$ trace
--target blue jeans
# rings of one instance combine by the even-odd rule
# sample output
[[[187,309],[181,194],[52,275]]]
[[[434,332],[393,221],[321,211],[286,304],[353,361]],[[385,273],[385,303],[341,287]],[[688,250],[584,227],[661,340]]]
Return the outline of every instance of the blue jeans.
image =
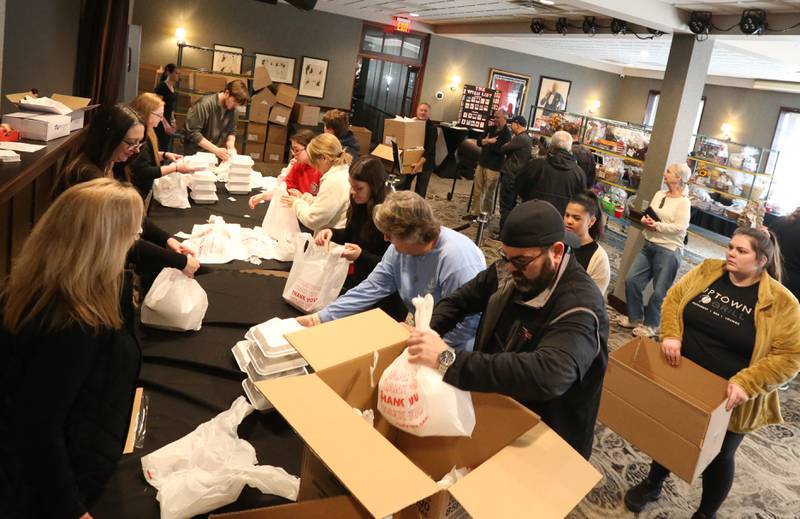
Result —
[[[631,322],[643,321],[645,325],[654,328],[659,328],[663,299],[675,280],[682,258],[682,248],[672,251],[645,240],[645,244],[635,259],[626,277],[626,294],[628,317]],[[644,307],[643,298],[644,289],[651,280],[653,281],[653,292],[646,307]]]

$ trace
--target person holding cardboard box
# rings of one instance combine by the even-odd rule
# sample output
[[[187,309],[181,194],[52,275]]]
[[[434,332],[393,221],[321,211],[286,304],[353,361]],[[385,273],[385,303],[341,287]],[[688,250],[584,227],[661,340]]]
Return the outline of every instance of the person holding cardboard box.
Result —
[[[125,164],[132,182],[145,199],[152,189],[153,181],[161,176],[176,172],[183,173],[191,173],[196,169],[182,161],[182,156],[169,152],[160,151],[155,129],[159,127],[165,117],[165,102],[154,93],[143,93],[136,97],[129,106],[136,111],[146,127],[145,138],[142,149]],[[162,161],[169,161],[169,164],[162,165]]]
[[[231,152],[235,152],[235,144],[237,121],[237,107],[246,105],[249,100],[248,86],[241,80],[233,80],[226,85],[225,89],[221,92],[204,96],[193,105],[188,111],[185,124],[186,133],[184,139],[184,154],[191,155],[202,149],[215,154],[220,160],[225,161],[229,159]]]
[[[425,102],[418,104],[416,112],[416,119],[425,121],[425,137],[424,146],[425,152],[419,159],[414,162],[411,173],[404,175],[402,181],[397,185],[396,189],[410,189],[412,183],[416,178],[415,192],[425,199],[431,175],[435,166],[435,162],[436,144],[438,135],[436,126],[430,120],[430,105]]]
[[[408,343],[409,361],[441,370],[445,382],[467,391],[494,392],[513,397],[530,409],[586,459],[591,456],[593,435],[607,363],[608,319],[602,294],[568,248],[579,244],[574,235],[565,231],[563,218],[550,203],[536,200],[523,203],[512,210],[502,231],[501,259],[438,303],[434,310],[430,325],[433,332],[412,331]],[[481,313],[481,319],[477,329],[475,351],[455,351],[439,337],[447,333],[467,316]]]
[[[725,260],[708,259],[690,271],[670,289],[663,304],[661,319],[662,353],[669,364],[678,369],[683,356],[728,381],[726,410],[733,410],[720,452],[702,473],[703,492],[699,508],[692,517],[696,519],[713,518],[727,496],[734,481],[735,454],[745,435],[767,425],[783,423],[777,389],[794,378],[800,369],[800,305],[788,289],[781,285],[780,249],[772,232],[740,227],[731,238]],[[630,511],[639,512],[649,503],[658,499],[669,471],[653,460],[648,477],[625,493],[625,505]]]
[[[493,208],[493,197],[505,155],[501,148],[511,140],[511,132],[507,125],[507,115],[504,110],[500,109],[495,112],[490,124],[477,140],[477,144],[481,149],[480,155],[475,173],[473,185],[473,197],[470,214],[464,217],[465,220],[473,221],[483,212],[491,215]]]
[[[306,193],[301,195],[296,191],[292,194],[282,197],[281,202],[285,207],[292,207],[300,223],[307,228],[315,232],[325,228],[339,229],[344,227],[346,222],[346,216],[349,205],[349,166],[352,160],[349,154],[345,153],[339,142],[334,136],[327,134],[321,134],[311,140],[306,150],[310,164],[321,173],[319,190],[316,196]]]
[[[344,150],[351,156],[353,160],[361,155],[360,144],[349,127],[349,117],[347,113],[341,110],[335,109],[326,112],[322,118],[325,132],[335,136],[340,142]]]
[[[0,342],[4,354],[0,369],[0,489],[3,517],[46,517],[89,518],[88,505],[98,496],[123,452],[141,360],[141,351],[134,334],[135,317],[131,277],[124,274],[127,253],[142,230],[143,203],[136,190],[109,178],[99,178],[72,187],[56,199],[34,227],[11,270],[0,299]]]
[[[160,82],[153,91],[162,98],[164,102],[164,110],[163,117],[159,124],[155,127],[155,131],[158,141],[158,149],[163,152],[168,152],[172,150],[172,136],[177,130],[176,120],[174,114],[177,103],[177,96],[175,92],[176,85],[180,79],[180,71],[174,63],[170,63],[165,66],[160,78]]]
[[[297,318],[306,327],[348,316],[373,307],[394,292],[398,292],[408,311],[414,312],[413,298],[421,294],[431,294],[437,302],[453,293],[485,268],[485,260],[482,252],[469,238],[440,224],[427,202],[414,192],[400,191],[388,195],[384,203],[376,206],[373,212],[374,224],[391,244],[378,264],[365,280],[318,313]],[[479,316],[475,315],[464,315],[443,338],[449,346],[465,351],[472,350]]]

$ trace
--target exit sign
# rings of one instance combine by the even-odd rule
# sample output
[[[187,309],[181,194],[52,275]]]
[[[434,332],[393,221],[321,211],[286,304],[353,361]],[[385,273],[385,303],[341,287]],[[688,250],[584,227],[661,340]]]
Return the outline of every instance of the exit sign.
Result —
[[[406,33],[410,33],[411,21],[410,19],[402,17],[394,17],[394,27],[396,31]]]

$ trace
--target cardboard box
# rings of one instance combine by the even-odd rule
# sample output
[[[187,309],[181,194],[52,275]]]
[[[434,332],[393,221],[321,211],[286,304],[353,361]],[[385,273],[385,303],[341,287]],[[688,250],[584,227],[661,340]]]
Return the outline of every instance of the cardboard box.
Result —
[[[320,499],[243,511],[218,514],[211,514],[209,518],[240,519],[281,519],[314,518],[325,517],[325,519],[367,519],[372,517],[356,500],[349,496],[338,496],[327,499]]]
[[[269,89],[265,89],[251,98],[251,105],[249,119],[250,121],[265,124],[269,122],[270,111],[273,105],[277,102],[275,96]]]
[[[160,65],[144,64],[140,64],[139,68],[138,89],[141,92],[152,92],[159,82],[161,74],[163,70]]]
[[[277,177],[280,173],[283,167],[283,164],[277,163],[268,163],[260,161],[256,161],[252,167],[253,170],[258,172],[262,174],[262,176],[270,176]]]
[[[68,115],[45,114],[38,112],[18,112],[3,115],[2,120],[2,124],[9,124],[13,129],[18,131],[23,139],[27,139],[47,142],[48,141],[67,136],[70,134],[71,120]]]
[[[252,122],[252,121],[248,124],[247,139],[248,142],[262,143],[266,143],[267,131],[267,125],[260,123]]]
[[[278,145],[285,146],[287,142],[288,127],[274,124],[269,124],[268,127],[266,139],[266,143],[270,144],[274,144]]]
[[[399,148],[404,149],[422,147],[424,146],[425,130],[425,121],[403,118],[405,119],[385,119],[384,123],[383,144],[391,145],[392,142],[397,142]]]
[[[294,106],[292,112],[291,120],[301,125],[316,126],[320,123],[320,107],[318,106],[298,102]]]
[[[286,84],[278,84],[275,93],[277,99],[277,103],[290,108],[294,105],[296,98],[298,94],[298,90],[290,85]]]
[[[272,83],[268,70],[265,67],[257,66],[254,72],[253,85],[253,89],[255,93],[270,86]]]
[[[32,92],[22,92],[24,93],[9,94],[6,96],[9,101],[18,105],[21,110],[26,111],[62,115],[67,115],[70,119],[70,127],[69,131],[74,131],[80,129],[84,126],[84,116],[86,112],[100,106],[99,104],[90,104],[92,99],[55,93],[48,97],[53,100],[65,106],[61,109],[28,104],[23,101],[23,98],[27,96],[33,96]]]
[[[255,161],[260,161],[262,158],[262,151],[263,150],[259,149],[256,151],[248,151],[247,154],[249,156]]]
[[[267,143],[264,148],[263,161],[267,163],[271,163],[284,164],[284,159],[285,145]]]
[[[401,163],[401,173],[407,174],[412,172],[413,164],[417,162],[422,156],[425,150],[421,148],[415,149],[404,149],[398,150],[399,152]],[[392,147],[390,145],[380,144],[371,152],[371,155],[378,157],[387,162],[387,169],[391,169],[394,163],[394,159]]]
[[[370,149],[371,145],[372,133],[368,128],[357,126],[350,126],[350,132],[351,130],[359,143],[360,147],[360,152],[361,156],[369,154]]]
[[[257,382],[257,386],[324,464],[369,513],[378,518],[401,512],[418,517],[417,503],[432,497],[456,500],[469,515],[477,519],[504,517],[565,517],[602,477],[597,471],[533,413],[512,399],[495,394],[472,393],[477,422],[471,438],[417,437],[395,430],[376,412],[375,427],[371,426],[352,410],[377,409],[378,390],[371,383],[371,370],[375,351],[377,355],[373,379],[376,383],[385,369],[405,348],[409,331],[379,310],[373,310],[287,335],[287,339],[316,371],[309,375]],[[444,492],[436,482],[455,466],[473,468],[468,475]],[[307,488],[314,488],[314,474],[301,473]]]
[[[731,414],[725,410],[727,381],[684,358],[677,369],[669,366],[663,357],[659,343],[643,338],[637,338],[611,353],[604,383],[598,420],[685,481],[693,483],[720,450]]]
[[[291,108],[289,107],[277,104],[271,108],[270,113],[269,122],[286,126],[288,125],[291,114]]]
[[[193,91],[200,93],[209,93],[220,92],[225,89],[227,82],[227,78],[224,76],[210,73],[194,72],[193,77]]]

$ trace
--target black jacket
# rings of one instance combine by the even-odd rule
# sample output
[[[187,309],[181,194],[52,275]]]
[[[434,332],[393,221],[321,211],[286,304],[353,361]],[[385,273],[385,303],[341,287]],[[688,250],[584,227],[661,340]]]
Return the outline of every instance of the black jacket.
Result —
[[[587,188],[591,188],[595,183],[596,175],[596,163],[594,154],[589,150],[578,144],[573,144],[572,151],[573,155],[574,155],[579,166],[586,176]]]
[[[158,150],[154,150],[150,139],[146,137],[142,148],[138,154],[131,158],[125,166],[129,169],[131,182],[139,192],[144,200],[152,190],[153,181],[162,176],[161,167],[158,163],[156,156]]]
[[[433,171],[436,165],[435,163],[436,151],[436,146],[438,138],[438,130],[436,125],[429,119],[427,119],[425,127],[424,151],[425,163],[423,166],[423,170],[429,171]]]
[[[570,198],[574,195],[586,189],[586,177],[572,154],[565,150],[557,149],[544,158],[536,158],[531,160],[516,177],[515,186],[517,194],[521,197],[523,202],[535,199],[544,200],[551,203],[563,215]]]
[[[501,169],[501,173],[515,176],[528,162],[531,158],[532,146],[532,141],[530,135],[525,131],[517,135],[513,135],[512,139],[501,147],[501,151],[507,155]]]
[[[352,243],[361,247],[362,252],[358,259],[354,262],[352,274],[347,277],[344,288],[348,289],[354,287],[367,278],[381,260],[390,243],[385,240],[383,234],[378,231],[374,224],[365,204],[356,204],[351,201],[351,211],[345,228],[333,230],[332,241],[339,244]]]
[[[588,460],[591,454],[594,424],[596,420],[607,361],[608,320],[602,295],[586,272],[569,254],[562,263],[555,286],[529,301],[522,301],[512,280],[503,267],[496,263],[436,305],[430,327],[441,335],[450,330],[468,314],[482,313],[474,352],[458,352],[454,364],[445,372],[444,381],[464,390],[500,393],[515,398],[541,417],[544,422]]]
[[[4,359],[0,367],[0,495],[4,517],[78,518],[87,511],[87,503],[98,496],[121,456],[128,429],[134,393],[141,363],[141,351],[133,330],[132,284],[126,280],[122,303],[124,325],[122,329],[93,331],[74,325],[56,333],[41,330],[46,318],[41,318],[17,335],[10,334],[4,327],[0,327],[0,340]]]
[[[348,131],[343,137],[339,139],[342,147],[345,152],[349,153],[354,160],[360,157],[360,144],[354,135],[352,131]]]
[[[511,132],[507,124],[502,129],[498,130],[495,126],[488,126],[477,140],[477,144],[481,149],[478,165],[494,171],[500,171],[504,160],[504,153],[501,148],[511,140]],[[497,143],[484,145],[481,141],[485,138],[490,137],[498,136]]]

